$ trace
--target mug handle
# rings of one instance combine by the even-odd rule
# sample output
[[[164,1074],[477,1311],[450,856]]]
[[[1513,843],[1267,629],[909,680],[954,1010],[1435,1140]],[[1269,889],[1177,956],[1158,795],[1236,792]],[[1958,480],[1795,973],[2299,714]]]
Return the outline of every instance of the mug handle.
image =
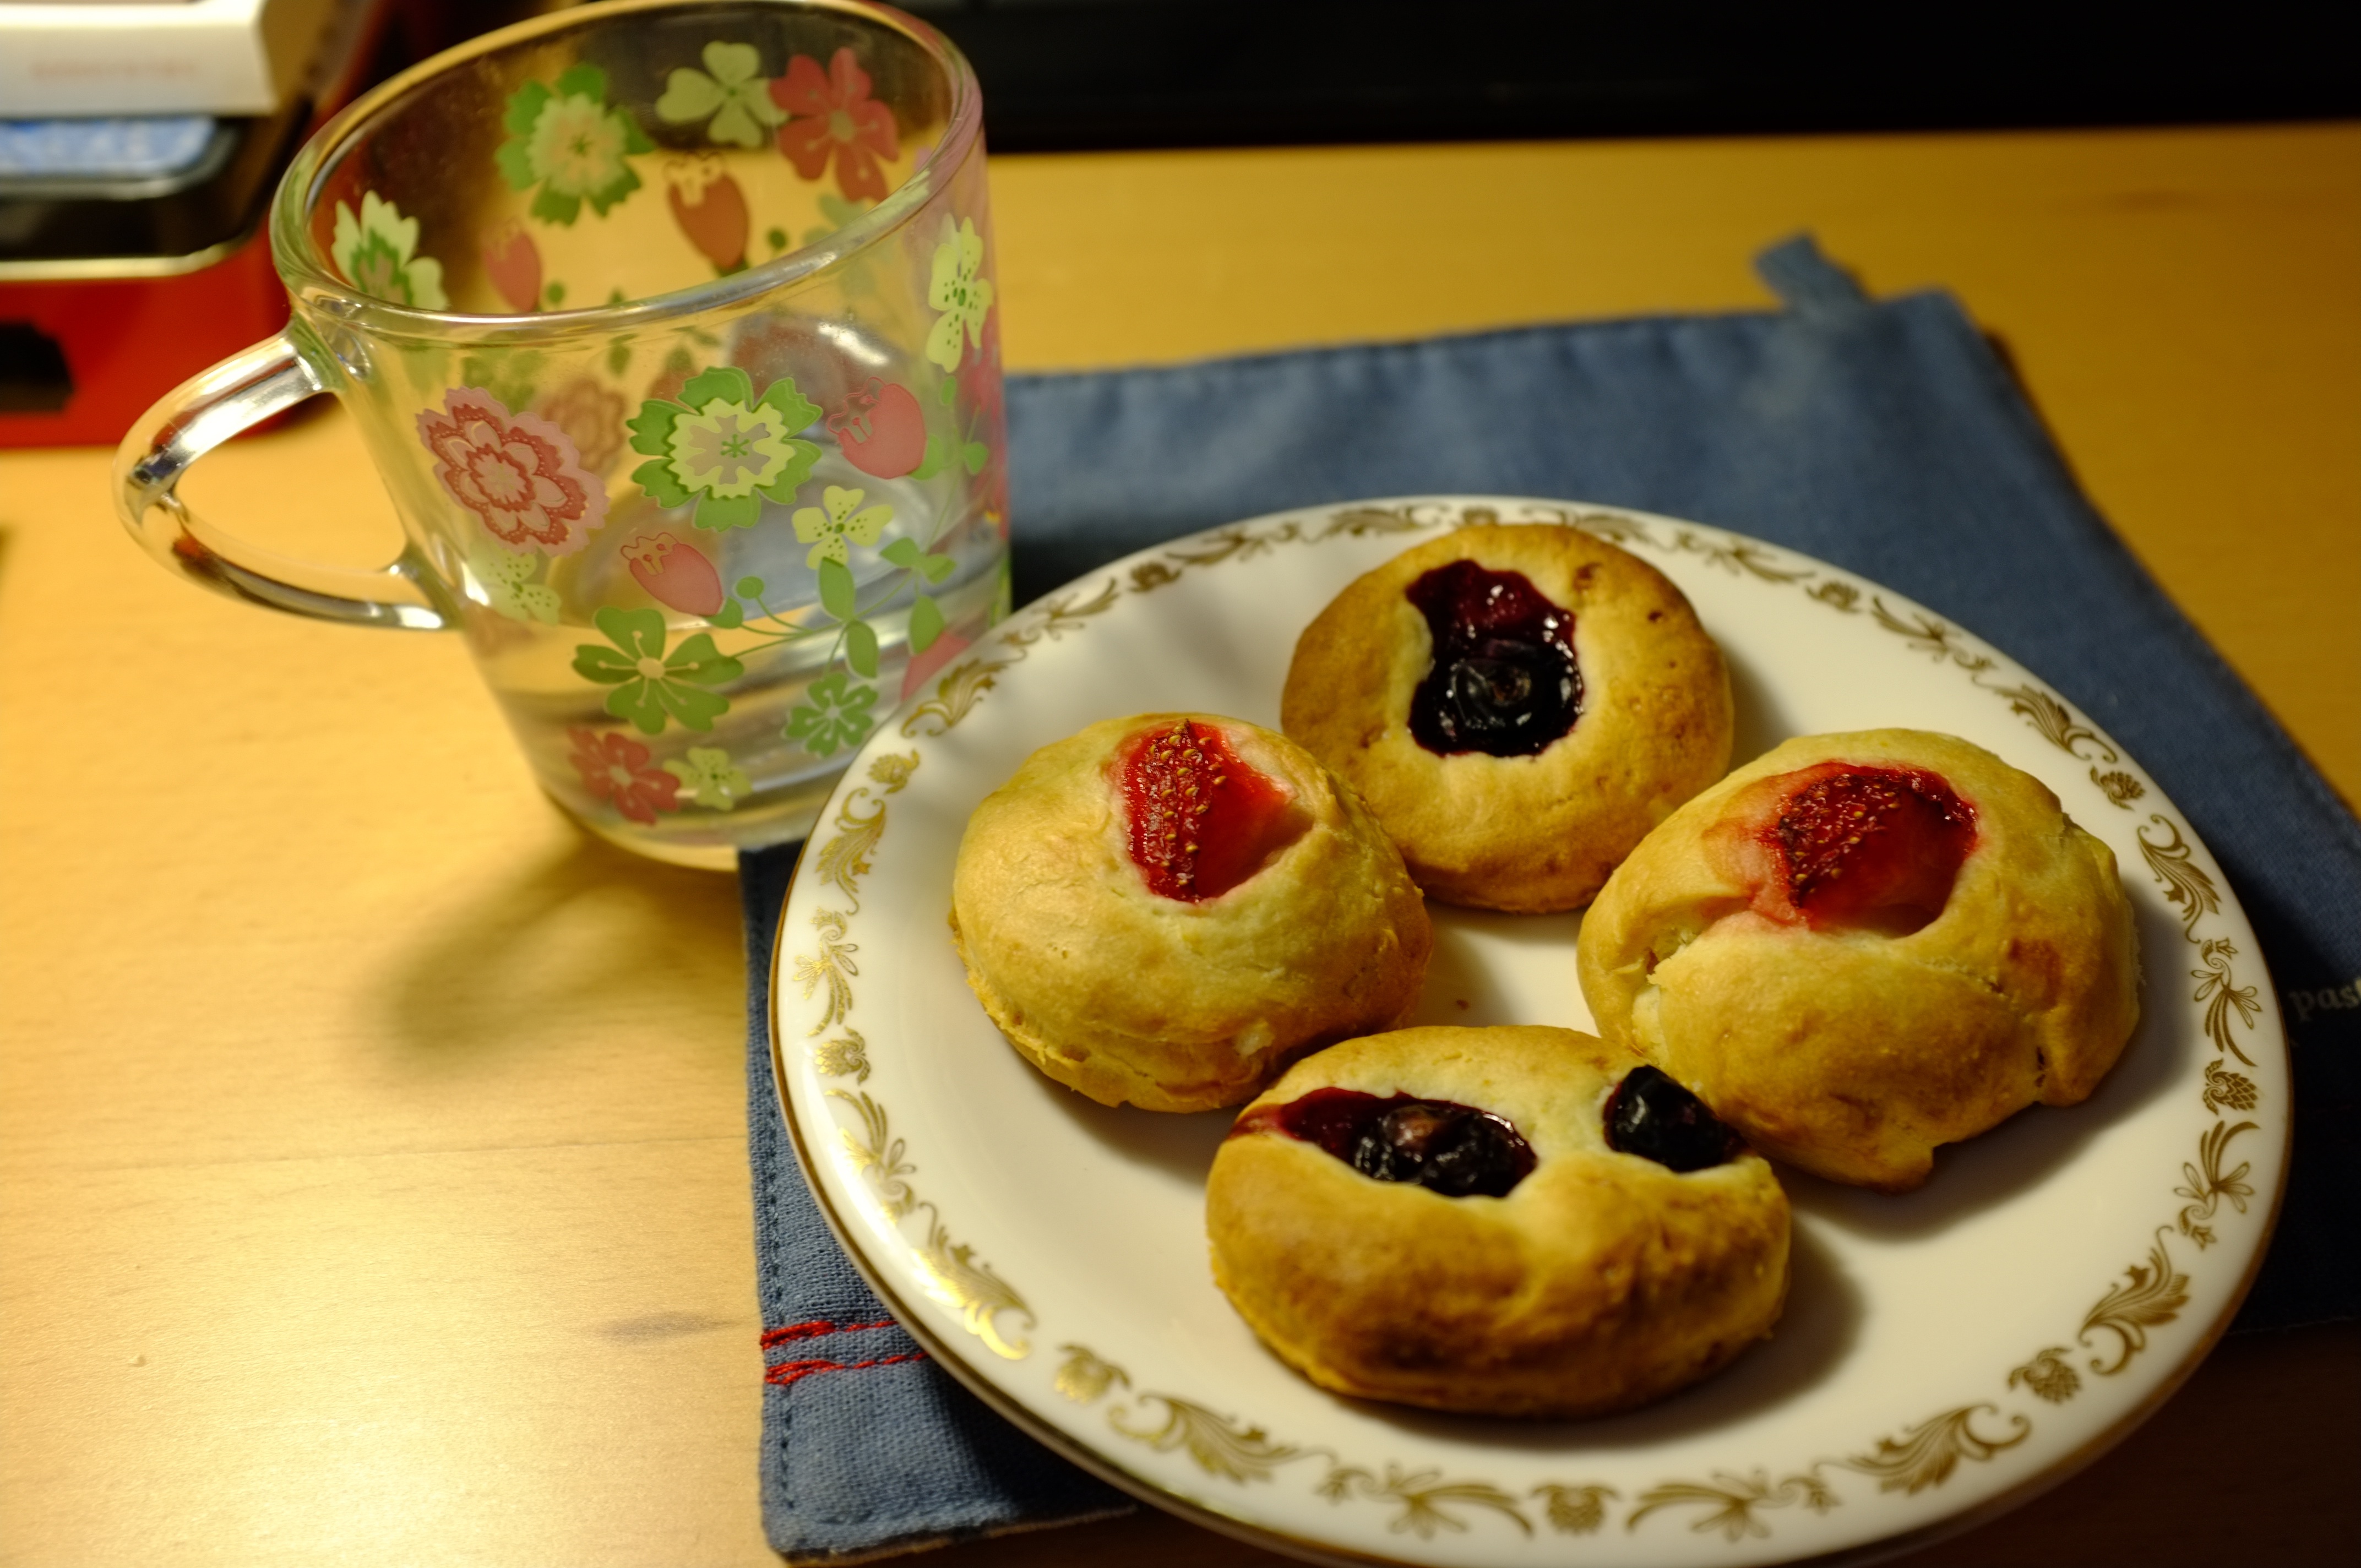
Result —
[[[295,561],[237,541],[201,520],[177,494],[177,483],[191,463],[225,440],[330,388],[286,330],[187,380],[156,403],[132,428],[117,451],[114,470],[116,510],[132,534],[160,564],[186,578],[231,597],[279,609],[337,621],[436,630],[458,625],[458,614],[412,545],[388,566],[369,571]]]

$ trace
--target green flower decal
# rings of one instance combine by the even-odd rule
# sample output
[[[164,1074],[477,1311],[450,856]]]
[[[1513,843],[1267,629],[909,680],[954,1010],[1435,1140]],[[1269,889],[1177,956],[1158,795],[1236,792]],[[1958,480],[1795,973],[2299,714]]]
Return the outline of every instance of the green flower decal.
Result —
[[[393,203],[365,192],[357,216],[344,202],[337,202],[330,257],[346,280],[366,294],[421,309],[440,310],[447,306],[439,261],[415,255],[420,225],[417,218],[404,218]]]
[[[924,349],[926,357],[947,372],[958,370],[966,345],[981,349],[985,322],[995,294],[993,282],[979,276],[983,258],[983,244],[971,219],[961,219],[956,224],[946,214],[932,260],[928,302],[931,308],[943,313],[928,334]]]
[[[521,191],[541,186],[530,208],[533,215],[558,225],[573,225],[585,200],[601,215],[642,184],[626,156],[653,152],[654,145],[627,112],[606,107],[607,75],[598,67],[578,63],[559,75],[555,89],[539,82],[526,83],[509,99],[502,123],[508,136],[495,154],[500,171],[511,188]]]
[[[665,653],[666,628],[663,613],[650,609],[625,609],[609,607],[598,610],[593,621],[612,645],[578,644],[572,668],[593,682],[615,686],[604,704],[609,714],[631,722],[644,734],[657,734],[672,718],[691,730],[709,730],[713,720],[730,707],[727,698],[700,688],[722,685],[743,674],[741,662],[719,653],[709,632],[697,632]]]
[[[681,785],[699,806],[723,812],[733,810],[738,801],[752,793],[750,775],[733,764],[729,753],[720,748],[690,747],[683,759],[667,760],[662,766],[681,781]]]
[[[706,132],[709,139],[754,149],[764,144],[767,131],[786,122],[789,115],[770,97],[768,81],[759,76],[760,54],[752,45],[716,41],[708,43],[701,53],[706,71],[680,67],[669,73],[665,93],[655,102],[656,114],[668,124],[685,124],[711,116]]]
[[[806,689],[811,705],[798,704],[791,710],[785,738],[801,741],[813,756],[824,758],[841,749],[860,744],[874,724],[870,710],[878,694],[874,687],[853,684],[847,674],[840,670],[829,673]]]
[[[791,516],[797,542],[812,545],[806,565],[818,569],[823,559],[847,565],[849,543],[873,546],[894,516],[892,506],[883,503],[862,510],[865,490],[859,488],[846,489],[831,485],[824,488],[822,508],[800,507]]]
[[[466,355],[462,360],[458,383],[483,389],[511,410],[528,410],[536,400],[540,378],[547,367],[546,356],[539,350],[524,349]]]
[[[490,608],[500,615],[518,620],[536,620],[550,626],[557,624],[561,598],[553,587],[531,581],[539,572],[544,559],[538,552],[520,553],[495,547],[488,537],[478,537],[469,549],[467,565]]]
[[[814,245],[849,226],[875,204],[872,202],[849,200],[828,191],[817,194],[816,203],[824,222],[805,229],[800,242],[807,246]],[[786,237],[783,232],[779,236],[780,245],[774,248],[783,247]]]
[[[771,383],[757,399],[748,373],[733,366],[708,368],[686,382],[679,402],[649,399],[630,423],[632,449],[651,458],[633,471],[633,477],[660,506],[669,510],[696,501],[695,526],[714,531],[752,527],[760,516],[762,498],[785,504],[821,455],[817,444],[792,438],[818,419],[822,410],[800,395],[791,377]]]

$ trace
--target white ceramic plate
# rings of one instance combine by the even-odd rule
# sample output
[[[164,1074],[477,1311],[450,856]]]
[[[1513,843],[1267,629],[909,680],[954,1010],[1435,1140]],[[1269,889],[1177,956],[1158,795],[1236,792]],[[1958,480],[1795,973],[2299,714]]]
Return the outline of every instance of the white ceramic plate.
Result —
[[[1154,1502],[1279,1549],[1318,1557],[1451,1564],[1760,1563],[1850,1552],[1958,1526],[2060,1480],[2126,1431],[2189,1373],[2233,1313],[2261,1255],[2283,1182],[2290,1102],[2284,1036],[2249,927],[2212,857],[2140,767],[2022,667],[1903,598],[1794,553],[1679,521],[1567,503],[1443,497],[1263,517],[1136,554],[1027,608],[874,734],[833,798],[795,877],[773,966],[774,1069],[806,1170],[845,1245],[895,1314],[949,1370],[1055,1448]],[[945,927],[952,860],[970,810],[1038,747],[1097,719],[1147,710],[1210,710],[1271,726],[1297,633],[1346,582],[1423,537],[1487,518],[1572,521],[1624,544],[1674,577],[1730,658],[1742,762],[1791,734],[1899,725],[1958,733],[2042,778],[2117,855],[2138,916],[2147,973],[2139,1033],[2095,1097],[2071,1111],[2037,1109],[1943,1155],[1919,1193],[1888,1199],[1783,1172],[1797,1215],[1792,1299],[1775,1337],[1706,1384],[1643,1411],[1593,1422],[1534,1425],[1410,1412],[1322,1393],[1267,1354],[1211,1283],[1202,1223],[1202,1179],[1230,1117],[1103,1109],[1040,1077],[1005,1045],[971,996]],[[1418,1022],[1590,1026],[1572,962],[1578,917],[1499,917],[1433,905],[1438,945]]]

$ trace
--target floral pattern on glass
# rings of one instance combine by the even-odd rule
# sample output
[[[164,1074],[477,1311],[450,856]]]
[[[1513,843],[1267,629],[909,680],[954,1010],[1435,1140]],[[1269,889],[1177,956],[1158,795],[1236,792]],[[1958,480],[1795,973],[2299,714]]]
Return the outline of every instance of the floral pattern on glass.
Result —
[[[373,297],[424,310],[446,309],[440,261],[415,254],[421,225],[416,217],[404,217],[395,204],[366,191],[357,214],[341,200],[336,204],[330,258],[352,286]]]
[[[821,410],[800,395],[792,378],[780,378],[756,396],[751,378],[736,366],[708,368],[684,383],[678,402],[651,398],[630,422],[632,449],[651,458],[633,471],[633,477],[659,506],[670,510],[695,502],[694,525],[714,531],[751,527],[760,519],[762,499],[788,503],[821,454],[817,444],[794,437],[820,418]]]
[[[1000,365],[999,318],[995,315],[988,317],[973,354],[965,356],[954,381],[945,389],[952,395],[945,400],[962,403],[966,411],[958,430],[958,455],[970,477],[981,477],[992,470],[984,484],[983,507],[996,526],[1007,514],[1005,466],[993,461],[1005,440],[1005,397]]]
[[[699,153],[667,159],[663,166],[669,208],[680,231],[721,276],[745,268],[751,220],[742,190],[714,153]]]
[[[836,49],[825,72],[813,58],[799,55],[791,59],[786,75],[768,83],[772,102],[789,117],[777,134],[777,147],[804,181],[822,180],[833,159],[839,188],[849,200],[882,200],[888,192],[880,160],[898,158],[898,136],[891,108],[870,97],[872,82],[849,47]]]
[[[581,466],[588,472],[604,475],[622,447],[624,421],[630,408],[623,395],[591,375],[582,374],[566,380],[534,401],[533,411],[563,431],[575,445]]]
[[[737,804],[752,792],[750,775],[734,764],[729,753],[720,748],[690,747],[683,757],[668,760],[663,765],[690,795],[696,804],[708,809],[725,812],[734,810]]]
[[[434,477],[459,503],[476,514],[489,535],[511,550],[563,554],[577,551],[605,521],[609,499],[599,479],[582,466],[573,442],[558,425],[529,413],[511,414],[506,405],[480,388],[460,387],[446,393],[442,411],[422,410],[416,421],[420,441],[435,458]]]
[[[706,134],[709,140],[753,149],[761,146],[767,132],[787,121],[787,112],[773,100],[770,82],[760,75],[760,53],[752,45],[713,40],[702,49],[703,71],[690,67],[676,68],[667,76],[665,91],[654,104],[658,116],[670,125],[707,120]]]
[[[801,742],[813,756],[825,759],[839,751],[860,744],[875,723],[871,711],[878,694],[873,687],[854,683],[844,671],[832,671],[807,688],[808,702],[793,707],[785,738]]]
[[[947,372],[958,371],[968,345],[982,349],[985,321],[994,301],[994,290],[992,281],[981,276],[984,255],[984,244],[971,217],[955,221],[946,214],[932,258],[927,303],[941,314],[928,334],[924,351],[928,359]]]
[[[533,554],[519,554],[501,548],[480,536],[472,543],[467,557],[468,570],[486,605],[497,614],[517,621],[536,620],[554,627],[558,621],[562,599],[552,587],[533,581],[541,570],[541,557]]]
[[[511,217],[497,225],[479,246],[485,274],[504,302],[516,313],[530,313],[540,307],[543,286],[543,262],[536,243],[520,221]]]
[[[829,410],[826,423],[846,460],[862,472],[880,478],[895,478],[917,468],[925,457],[927,438],[925,414],[916,397],[906,388],[872,376],[863,386],[849,392]]]
[[[707,688],[725,685],[744,674],[741,662],[719,652],[709,632],[696,632],[667,652],[667,626],[661,611],[605,607],[597,611],[592,620],[608,642],[578,644],[572,668],[584,678],[615,687],[605,701],[606,711],[649,735],[659,734],[672,719],[692,730],[706,731],[730,706],[727,698]]]
[[[572,225],[585,201],[601,216],[642,183],[629,161],[630,155],[653,152],[654,145],[627,111],[608,107],[606,72],[593,65],[577,64],[560,74],[554,88],[539,82],[527,82],[509,99],[502,123],[507,137],[494,153],[500,172],[513,190],[537,190],[529,210],[533,216],[556,225]]]
[[[635,581],[655,599],[676,611],[708,618],[721,611],[726,598],[716,566],[702,553],[666,532],[637,537],[625,545],[620,554]]]
[[[806,563],[816,570],[824,559],[843,565],[848,564],[850,544],[873,545],[894,516],[892,506],[884,503],[863,508],[864,489],[848,489],[830,485],[823,488],[823,507],[798,508],[791,517],[797,542],[811,545]]]
[[[600,734],[575,726],[567,731],[573,749],[569,758],[581,776],[585,787],[595,798],[610,803],[626,820],[653,826],[658,814],[679,811],[678,794],[683,781],[675,773],[652,765],[649,747],[622,734]]]

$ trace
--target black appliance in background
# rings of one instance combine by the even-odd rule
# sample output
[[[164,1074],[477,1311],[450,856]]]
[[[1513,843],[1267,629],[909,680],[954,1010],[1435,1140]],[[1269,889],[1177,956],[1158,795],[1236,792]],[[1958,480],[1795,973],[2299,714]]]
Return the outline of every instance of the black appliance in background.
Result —
[[[2171,15],[2163,7],[1961,5],[1843,8],[1767,4],[1600,4],[1591,0],[897,0],[951,37],[973,62],[984,90],[988,137],[995,151],[1563,137],[2119,126],[2326,118],[2361,115],[2361,31],[2339,7],[2245,4]]]

